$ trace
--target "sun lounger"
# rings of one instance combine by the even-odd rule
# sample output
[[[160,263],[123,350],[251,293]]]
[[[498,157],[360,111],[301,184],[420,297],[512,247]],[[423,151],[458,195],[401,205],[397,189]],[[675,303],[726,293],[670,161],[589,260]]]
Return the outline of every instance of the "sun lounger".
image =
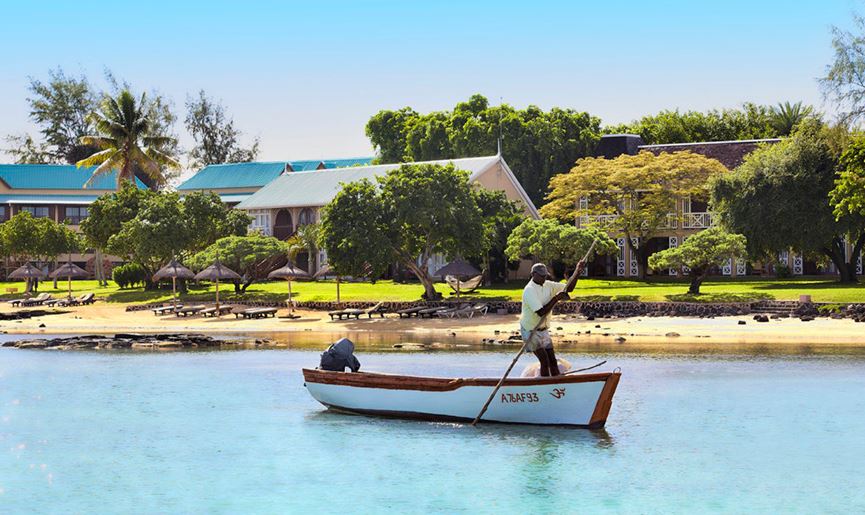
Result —
[[[409,308],[401,310],[395,311],[401,318],[406,317],[404,318],[409,318],[413,316],[418,316],[418,312],[427,308],[421,307],[412,307],[414,308]]]
[[[93,302],[94,293],[88,293],[75,297],[68,297],[57,301],[57,306],[72,306],[88,304]],[[45,305],[51,305],[50,302],[52,301],[48,301]]]
[[[250,319],[265,318],[269,316],[276,317],[277,311],[278,313],[278,308],[270,307],[264,307],[260,308],[253,308],[244,310],[240,312],[235,312],[236,317],[242,316],[244,318]]]
[[[175,316],[179,317],[183,316],[184,317],[196,315],[207,307],[203,305],[195,305],[197,306],[192,306],[181,308],[175,311]]]
[[[183,304],[178,304],[177,306],[171,305],[167,306],[163,306],[151,309],[155,316],[159,316],[174,312],[176,308],[177,309],[183,308]]]
[[[391,310],[384,306],[384,302],[380,302],[375,305],[371,307],[364,310],[364,314],[368,315],[368,318],[372,318],[374,314],[378,314],[383,319],[387,313],[391,312]]]
[[[471,305],[465,305],[447,315],[451,318],[473,318],[473,316],[477,314],[484,315],[487,313],[488,308],[487,304],[477,304],[473,306]]]
[[[21,297],[23,298],[11,299],[7,301],[7,302],[11,304],[14,308],[20,305],[22,301],[26,300],[29,298],[27,297]]]
[[[66,305],[63,303],[67,300],[66,299],[62,300],[56,299],[50,299],[42,303],[46,306],[50,307],[54,307],[58,302],[62,303],[59,305]],[[74,301],[74,299],[71,300]]]
[[[470,304],[465,303],[457,306],[446,308],[441,309],[435,313],[435,316],[442,318],[453,318],[455,314],[463,310],[470,308]]]
[[[35,297],[29,299],[25,299],[19,304],[23,307],[26,306],[41,305],[48,301],[52,299],[51,295],[46,293],[42,293]]]
[[[365,314],[365,311],[360,309],[345,309],[341,310],[329,312],[328,313],[332,321],[336,318],[340,320],[344,317],[349,319],[353,316],[357,320],[363,314]]]
[[[437,316],[439,312],[446,311],[453,308],[444,307],[442,306],[435,307],[422,309],[417,312],[417,316],[421,318],[431,318]]]
[[[78,303],[82,305],[86,305],[95,303],[95,294],[91,292],[92,293],[87,293],[78,298]]]
[[[235,306],[227,305],[221,305],[218,309],[214,306],[209,307],[202,310],[198,313],[206,317],[215,317],[224,315],[232,312]]]

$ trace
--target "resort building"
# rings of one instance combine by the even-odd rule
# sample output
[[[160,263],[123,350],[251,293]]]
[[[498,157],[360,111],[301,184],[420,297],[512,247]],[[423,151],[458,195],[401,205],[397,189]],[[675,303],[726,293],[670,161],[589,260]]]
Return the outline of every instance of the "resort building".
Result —
[[[739,166],[749,154],[760,146],[777,143],[781,139],[768,139],[652,145],[646,145],[640,136],[628,134],[614,134],[601,137],[595,156],[611,158],[624,154],[633,155],[645,150],[657,154],[664,152],[690,151],[719,161],[730,170]],[[648,243],[650,254],[679,245],[690,236],[715,225],[715,218],[708,208],[707,199],[689,198],[679,198],[676,203],[675,212],[668,213],[666,226]],[[616,256],[599,256],[588,268],[587,275],[634,277],[638,275],[637,254],[624,236],[610,233],[616,238],[619,250]],[[786,264],[792,275],[836,273],[834,265],[821,266],[793,252],[782,252],[778,257],[778,263]],[[756,273],[768,272],[763,264],[750,264],[743,261],[730,260],[717,272],[726,276],[740,276]],[[587,213],[576,218],[577,227],[591,224],[604,226],[614,221],[617,214],[591,215]],[[860,255],[856,273],[862,274],[862,256]],[[582,198],[580,209],[589,210],[587,200]],[[671,269],[663,272],[675,276],[679,271]],[[848,243],[848,256],[853,247]]]
[[[90,178],[94,169],[90,167],[79,168],[73,165],[33,164],[0,164],[0,222],[5,222],[19,212],[26,211],[36,218],[49,218],[55,221],[68,223],[75,231],[89,213],[89,205],[102,195],[116,191],[117,185],[116,171],[97,178],[89,187],[85,188],[85,184]],[[89,271],[93,271],[93,254],[72,254],[71,260]],[[106,256],[111,263],[120,262],[118,258]],[[140,188],[146,188],[142,182],[136,181]]]
[[[289,238],[300,226],[320,221],[320,209],[329,203],[340,190],[344,183],[381,176],[405,163],[372,165],[320,170],[301,173],[284,173],[238,204],[237,208],[246,211],[254,218],[250,228],[281,239]],[[509,199],[520,202],[527,216],[539,218],[538,211],[501,155],[496,156],[429,161],[422,164],[451,164],[470,173],[470,180],[487,189],[503,191]],[[442,256],[436,256],[431,260],[429,268],[431,273],[447,263]],[[318,256],[313,256],[316,270],[326,263],[326,254],[321,250]],[[300,264],[303,268],[306,257],[302,255]]]
[[[205,166],[191,177],[180,184],[177,189],[181,194],[197,191],[211,191],[217,193],[228,206],[235,206],[281,175],[292,172],[301,172],[366,165],[371,164],[372,158],[351,158],[344,159],[230,163]]]

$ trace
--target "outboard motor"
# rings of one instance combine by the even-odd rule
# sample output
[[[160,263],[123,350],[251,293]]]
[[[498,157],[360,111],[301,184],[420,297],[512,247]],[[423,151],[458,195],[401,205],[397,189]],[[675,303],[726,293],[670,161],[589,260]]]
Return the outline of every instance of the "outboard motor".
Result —
[[[353,372],[357,372],[360,368],[360,363],[353,353],[354,349],[354,345],[352,341],[346,338],[343,338],[330,346],[325,352],[321,354],[321,359],[319,369],[331,371],[335,371],[344,372],[347,366]]]

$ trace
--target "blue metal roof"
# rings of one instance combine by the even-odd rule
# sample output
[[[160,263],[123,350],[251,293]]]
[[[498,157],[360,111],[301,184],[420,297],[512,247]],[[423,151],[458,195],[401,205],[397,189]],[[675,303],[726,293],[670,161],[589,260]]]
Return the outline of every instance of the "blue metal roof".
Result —
[[[85,167],[79,168],[74,165],[32,164],[0,164],[0,177],[11,189],[84,189],[84,185],[90,178],[95,167]],[[113,171],[96,179],[88,189],[103,190],[116,190],[117,172]],[[145,187],[143,183],[136,179],[137,184],[141,188]]]
[[[318,169],[323,162],[319,160],[300,160],[298,161],[290,161],[289,163],[291,166],[292,170],[297,172],[304,171],[310,171]]]
[[[178,190],[194,190],[228,188],[259,187],[263,186],[282,174],[285,169],[286,162],[258,162],[230,163],[214,165],[208,165],[178,186]]]
[[[98,195],[0,195],[0,204],[90,204],[100,197]]]
[[[373,158],[371,157],[365,157],[363,158],[352,158],[328,160],[323,161],[325,168],[341,168],[371,165]]]
[[[372,157],[357,158],[322,160],[301,160],[291,161],[230,163],[206,166],[178,186],[177,190],[204,190],[230,188],[252,188],[263,187],[281,175],[285,169],[286,165],[290,165],[292,170],[296,172],[315,171],[323,164],[328,169],[371,164]]]

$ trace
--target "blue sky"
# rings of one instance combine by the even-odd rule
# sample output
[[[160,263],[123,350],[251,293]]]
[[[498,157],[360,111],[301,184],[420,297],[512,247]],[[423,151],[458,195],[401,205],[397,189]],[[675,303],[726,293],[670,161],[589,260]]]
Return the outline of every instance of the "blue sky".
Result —
[[[27,117],[27,76],[43,78],[58,65],[71,74],[85,73],[99,86],[106,67],[138,89],[157,89],[173,99],[181,118],[185,97],[201,89],[224,102],[242,130],[261,139],[261,159],[297,159],[370,155],[372,150],[363,130],[367,119],[378,110],[409,105],[420,111],[446,109],[476,92],[515,105],[561,106],[589,111],[609,123],[625,122],[667,108],[698,109],[733,107],[745,101],[765,103],[800,99],[831,112],[822,100],[816,81],[832,58],[830,26],[850,27],[851,12],[862,5],[854,0],[678,1],[433,1],[205,2],[176,0],[140,2],[3,2],[0,35],[0,136],[34,130]]]

